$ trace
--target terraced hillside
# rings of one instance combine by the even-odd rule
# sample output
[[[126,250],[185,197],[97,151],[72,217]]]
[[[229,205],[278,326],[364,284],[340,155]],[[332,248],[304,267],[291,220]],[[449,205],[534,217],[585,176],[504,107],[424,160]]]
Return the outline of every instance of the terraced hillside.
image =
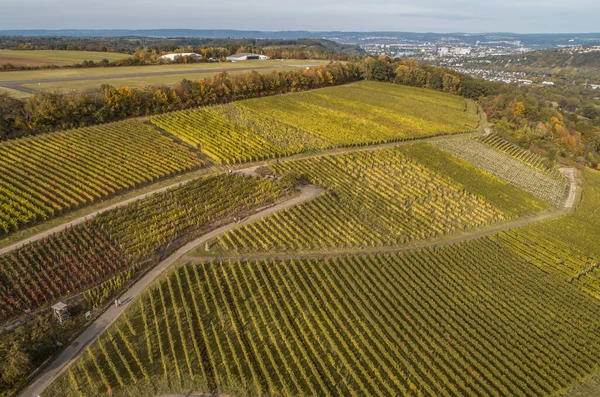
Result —
[[[469,137],[465,137],[461,139],[441,139],[434,144],[439,147],[468,161],[476,166],[489,172],[525,191],[556,206],[562,206],[567,196],[569,187],[566,180],[559,176],[549,174],[546,170],[541,171],[507,155],[486,144],[481,143]]]
[[[459,245],[395,255],[354,256],[318,261],[209,262],[178,267],[144,293],[103,336],[43,394],[47,396],[74,396],[110,393],[115,396],[168,394],[190,390],[229,395],[337,395],[534,396],[559,394],[594,370],[600,345],[600,302],[534,266],[527,266],[523,259],[486,238]]]
[[[555,274],[600,299],[600,246],[599,242],[600,232],[600,173],[592,171],[586,171],[584,177],[584,191],[582,203],[574,212],[557,219],[551,220],[501,234],[496,238],[500,243],[516,252],[533,264],[550,273]]]
[[[233,104],[160,115],[149,119],[155,124],[199,149],[218,162],[230,164],[283,156],[300,152],[330,147],[360,145],[411,139],[419,137],[470,132],[474,129],[477,123],[477,117],[467,112],[464,99],[453,95],[421,89],[373,82],[361,82],[345,86],[334,87],[299,93],[247,100]]]
[[[204,162],[187,148],[174,142],[151,127],[137,121],[123,122],[20,139],[0,143],[0,237],[34,222],[39,222],[78,207],[86,205],[137,186],[202,166]]]
[[[540,171],[545,172],[555,177],[560,178],[560,173],[556,168],[548,165],[545,158],[528,150],[522,148],[513,143],[506,140],[495,134],[491,134],[489,135],[478,138],[479,142],[484,143],[522,162],[531,166]]]
[[[327,193],[311,201],[232,231],[219,237],[216,251],[242,253],[266,251],[305,251],[355,247],[375,247],[404,244],[413,241],[436,237],[458,231],[464,231],[541,209],[545,205],[533,197],[489,175],[480,174],[465,162],[446,163],[445,170],[454,170],[464,176],[469,175],[469,180],[455,178],[449,173],[439,173],[419,163],[419,157],[411,157],[419,151],[430,151],[428,156],[435,157],[435,151],[443,152],[429,145],[404,145],[397,148],[291,161],[272,166],[275,173],[328,188]],[[474,180],[485,181],[484,189],[477,189]]]
[[[234,216],[240,216],[261,207],[272,203],[286,194],[286,186],[268,180],[232,175],[222,175],[198,180],[102,214],[92,220],[16,250],[0,257],[0,310],[2,322],[25,312],[93,287],[136,265],[147,263],[153,255],[161,255],[166,248],[180,245],[196,233],[213,229]]]

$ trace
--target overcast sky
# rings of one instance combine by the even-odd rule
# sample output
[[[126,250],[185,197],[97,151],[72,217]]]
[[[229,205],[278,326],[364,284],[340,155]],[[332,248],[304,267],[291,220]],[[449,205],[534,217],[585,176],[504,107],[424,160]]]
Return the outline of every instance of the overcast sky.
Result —
[[[301,30],[324,31],[328,30],[363,31],[467,32],[517,32],[521,33],[578,32],[600,32],[600,0],[592,0],[456,0],[238,0],[0,0],[0,29],[127,29],[170,28],[261,30]]]

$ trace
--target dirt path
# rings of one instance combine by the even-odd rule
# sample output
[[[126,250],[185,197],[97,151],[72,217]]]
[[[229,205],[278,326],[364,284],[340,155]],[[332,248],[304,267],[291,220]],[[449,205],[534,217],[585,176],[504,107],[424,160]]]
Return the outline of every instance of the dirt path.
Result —
[[[18,241],[6,247],[0,248],[0,255],[5,254],[26,244],[37,241],[67,228],[84,222],[97,216],[102,213],[128,204],[135,201],[143,199],[153,194],[162,192],[166,190],[180,186],[206,176],[216,174],[220,172],[226,172],[227,168],[216,166],[214,168],[193,178],[181,182],[177,182],[167,186],[159,188],[132,198],[124,200],[107,207],[41,232],[34,235]],[[410,144],[420,142],[429,142],[441,139],[447,139],[456,138],[466,134],[456,134],[458,135],[428,137],[417,140],[387,143],[368,146],[358,147],[332,148],[327,150],[295,154],[279,161],[289,161],[301,159],[314,158],[345,153],[363,151],[370,151],[393,147],[404,144]],[[261,166],[275,163],[278,159],[272,159],[253,163],[247,163],[240,166],[241,168],[232,167],[236,174],[254,176],[258,176],[255,171]]]
[[[213,73],[245,71],[282,68],[310,66],[316,66],[308,64],[306,65],[278,65],[252,66],[240,68],[223,68],[201,69],[193,69],[182,71],[151,72],[143,73],[116,74],[96,76],[84,76],[38,79],[7,81],[0,81],[0,86],[28,93],[33,93],[38,90],[25,87],[22,85],[77,81],[100,80],[126,78],[149,77],[175,75],[187,75],[201,73]]]
[[[577,193],[577,187],[576,176],[577,170],[573,168],[560,168],[559,170],[563,176],[565,176],[570,183],[568,196],[564,204],[564,208],[572,208],[574,205]]]
[[[203,173],[192,179],[171,184],[131,198],[119,202],[86,215],[47,230],[41,232],[32,236],[21,240],[15,243],[0,249],[0,256],[22,246],[39,240],[70,227],[80,224],[110,210],[121,207],[136,201],[144,199],[154,194],[166,191],[167,190],[184,185],[194,180],[205,177],[215,172],[208,169],[206,173]]]
[[[301,189],[300,195],[284,202],[272,206],[246,218],[239,223],[231,223],[214,230],[185,245],[160,263],[134,284],[118,298],[125,303],[119,307],[112,306],[99,317],[70,345],[19,395],[23,397],[36,397],[42,393],[46,387],[76,359],[83,350],[117,318],[125,309],[129,305],[133,304],[135,298],[167,268],[193,248],[217,236],[243,224],[256,220],[273,213],[311,199],[321,194],[324,190],[313,186],[306,186]]]
[[[232,256],[220,256],[216,258],[193,256],[188,253],[180,258],[184,261],[189,262],[216,261],[239,260],[266,260],[270,259],[285,260],[298,258],[307,259],[313,259],[345,256],[353,254],[386,254],[413,251],[412,250],[449,245],[472,240],[483,237],[494,235],[501,232],[523,227],[536,223],[556,218],[564,215],[570,212],[570,209],[563,208],[550,211],[546,211],[534,215],[479,228],[472,232],[458,232],[432,240],[425,240],[416,242],[400,247],[375,247],[359,248],[355,247],[345,249],[326,251],[262,253]]]

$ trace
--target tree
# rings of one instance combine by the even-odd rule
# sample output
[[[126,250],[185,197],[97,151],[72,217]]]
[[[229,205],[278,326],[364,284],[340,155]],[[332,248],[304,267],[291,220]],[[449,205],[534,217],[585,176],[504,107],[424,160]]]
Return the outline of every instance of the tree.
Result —
[[[0,361],[0,375],[2,380],[8,383],[13,383],[22,377],[28,374],[31,364],[29,355],[20,349],[20,344],[14,343],[7,352],[3,360]]]
[[[394,74],[394,70],[392,65],[388,64],[380,59],[367,58],[363,63],[361,69],[361,77],[367,80],[384,81],[390,81]]]

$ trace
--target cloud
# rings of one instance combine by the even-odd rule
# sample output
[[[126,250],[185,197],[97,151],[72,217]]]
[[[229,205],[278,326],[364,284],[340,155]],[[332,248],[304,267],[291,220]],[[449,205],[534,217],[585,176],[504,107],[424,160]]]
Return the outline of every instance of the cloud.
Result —
[[[577,32],[598,30],[597,20],[600,15],[600,2],[588,0],[506,0],[502,2],[485,4],[478,0],[372,0],[368,1],[360,0],[216,0],[199,2],[194,0],[104,0],[100,1],[62,0],[3,0],[0,15],[0,29],[69,29],[73,28],[94,29],[129,28],[133,29],[156,28],[236,29],[253,30],[299,30],[394,31],[473,32],[498,31],[531,32],[568,31]]]

